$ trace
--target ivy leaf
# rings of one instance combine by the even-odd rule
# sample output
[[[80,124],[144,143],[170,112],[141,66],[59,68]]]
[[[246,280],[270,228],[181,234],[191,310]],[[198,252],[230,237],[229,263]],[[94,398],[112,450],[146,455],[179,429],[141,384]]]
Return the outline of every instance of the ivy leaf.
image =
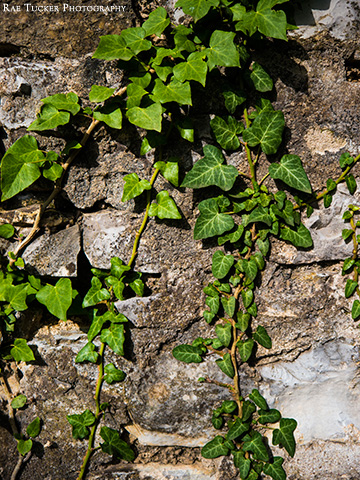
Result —
[[[67,124],[70,120],[70,113],[59,110],[51,104],[45,104],[41,109],[40,113],[35,121],[31,123],[27,130],[30,131],[42,131],[55,129],[58,126]]]
[[[152,44],[149,40],[145,40],[145,36],[147,36],[145,29],[141,27],[134,27],[123,30],[120,36],[125,42],[127,47],[136,55],[141,52],[149,50],[152,46]]]
[[[217,235],[221,235],[225,232],[232,229],[234,226],[234,221],[232,217],[219,212],[219,207],[216,199],[213,198],[201,201],[198,206],[200,213],[195,225],[194,232],[194,239],[202,239],[212,237]]]
[[[253,339],[249,339],[245,341],[239,341],[238,340],[237,345],[241,359],[243,362],[247,362],[248,360],[251,356],[253,349],[254,345],[254,341]]]
[[[297,426],[296,420],[288,418],[282,418],[280,421],[280,429],[275,429],[273,433],[273,437],[272,441],[273,445],[279,445],[284,447],[291,457],[294,457],[296,445],[293,433]]]
[[[202,356],[203,352],[201,348],[191,345],[184,344],[176,347],[172,351],[172,355],[178,360],[187,363],[201,363],[203,359],[202,360]]]
[[[235,33],[217,30],[212,33],[210,38],[209,47],[206,51],[208,62],[210,72],[215,66],[236,67],[240,67],[239,57],[239,53],[234,43]]]
[[[17,311],[25,311],[28,307],[26,303],[26,299],[28,294],[27,291],[28,289],[26,284],[20,284],[18,285],[8,285],[6,288],[6,299],[10,304],[13,309]]]
[[[249,398],[261,409],[266,411],[270,409],[269,408],[265,399],[260,393],[257,389],[253,389],[251,394],[249,394]]]
[[[95,421],[95,417],[92,412],[87,408],[83,413],[79,414],[68,415],[66,416],[68,421],[72,427],[72,434],[73,438],[78,439],[82,439],[87,438],[90,432],[88,427],[93,425]]]
[[[144,285],[143,281],[139,278],[137,279],[133,280],[135,281],[129,283],[130,288],[134,291],[134,293],[140,297],[143,297],[144,293]]]
[[[125,379],[126,375],[122,370],[117,369],[114,365],[114,364],[110,363],[104,367],[105,374],[104,376],[104,380],[109,384],[111,384],[115,382],[121,382]]]
[[[287,21],[285,12],[281,11],[275,11],[269,8],[268,2],[264,1],[260,1],[257,6],[256,17],[257,26],[259,31],[266,36],[274,38],[281,39],[287,41],[287,36],[286,32],[287,26]]]
[[[229,317],[233,317],[236,307],[236,301],[235,297],[231,296],[232,297],[222,297],[221,300],[222,305],[225,312]]]
[[[212,296],[208,296],[205,302],[206,304],[210,309],[213,314],[217,314],[220,305],[220,301],[218,296],[214,297]]]
[[[241,420],[244,422],[248,420],[256,410],[256,408],[253,402],[247,400],[243,402],[243,410]]]
[[[282,228],[280,231],[280,238],[291,243],[296,247],[307,248],[311,247],[313,244],[310,232],[303,224],[300,224],[296,230],[291,229],[287,227]]]
[[[53,163],[49,168],[44,168],[42,173],[44,177],[50,180],[55,182],[58,178],[60,178],[63,172],[63,167],[57,163]]]
[[[182,8],[183,12],[188,15],[192,16],[195,22],[202,18],[207,14],[211,7],[215,7],[219,5],[220,0],[178,0],[175,6],[177,8]]]
[[[246,98],[242,93],[231,90],[227,90],[223,92],[222,91],[223,98],[224,96],[225,106],[229,113],[232,114],[236,111],[237,106],[238,106],[245,102]]]
[[[197,188],[202,188],[213,185],[219,186],[222,190],[227,191],[231,189],[238,175],[237,169],[231,165],[223,165],[224,161],[224,157],[219,149],[211,145],[206,145],[203,150],[205,155],[204,158],[198,160],[193,167],[187,174],[181,185],[182,187]]]
[[[279,179],[291,187],[303,192],[307,193],[311,193],[312,191],[311,185],[307,176],[303,168],[300,157],[296,155],[284,155],[281,159],[279,164],[274,163],[270,165],[269,170],[270,176],[274,179]]]
[[[346,283],[345,290],[345,297],[348,298],[353,294],[358,286],[358,282],[355,281],[351,279],[348,279]]]
[[[39,417],[36,417],[27,427],[26,432],[30,437],[35,438],[39,435],[41,428],[41,422]]]
[[[11,407],[14,409],[19,409],[23,407],[26,403],[27,399],[26,395],[20,394],[11,401]]]
[[[228,123],[220,117],[216,117],[209,122],[213,131],[216,139],[220,146],[225,150],[236,150],[240,147],[240,142],[237,136],[243,128],[243,124],[238,122],[237,120],[232,117],[228,117]]]
[[[250,214],[248,218],[248,223],[259,222],[261,222],[265,224],[270,227],[272,224],[272,219],[270,215],[269,216],[269,212],[268,208],[265,208],[260,205],[258,207],[253,210]]]
[[[156,195],[156,203],[152,203],[149,210],[149,216],[156,216],[160,219],[181,219],[181,215],[178,209],[174,200],[170,197],[169,193],[165,190],[163,190]]]
[[[243,270],[249,282],[253,282],[255,279],[257,275],[258,271],[258,267],[256,262],[252,259],[248,260],[243,260],[242,264]]]
[[[352,306],[352,313],[351,311],[352,318],[353,320],[357,320],[360,315],[360,302],[359,300],[355,300]]]
[[[181,62],[174,67],[173,70],[174,76],[178,81],[183,82],[192,80],[200,83],[205,87],[207,72],[208,67],[206,63],[203,59],[203,52],[194,52],[190,54],[185,62]]]
[[[163,177],[176,187],[178,187],[179,183],[179,167],[178,162],[167,162],[159,161],[154,164],[154,167],[160,171]]]
[[[225,439],[221,436],[216,436],[215,438],[203,446],[201,450],[201,454],[204,458],[209,459],[216,458],[221,456],[225,456],[229,453],[229,449],[226,444],[225,446],[224,443]]]
[[[112,103],[106,105],[99,110],[94,111],[93,115],[94,119],[101,121],[108,125],[109,127],[117,129],[122,129],[122,114],[121,110],[116,103]]]
[[[223,325],[216,325],[215,328],[215,332],[217,337],[220,341],[223,346],[228,347],[230,344],[232,337],[232,328],[230,324],[227,324]]]
[[[20,439],[17,444],[17,448],[19,452],[22,456],[26,455],[31,450],[33,443],[31,439],[26,440],[22,439]]]
[[[103,325],[107,319],[105,315],[101,315],[99,317],[97,314],[98,310],[94,309],[93,312],[92,318],[92,322],[88,331],[87,336],[90,343],[98,334],[101,330]]]
[[[132,83],[128,85],[127,90],[127,96],[128,96],[126,105],[127,105],[128,110],[129,109],[133,107],[139,107],[142,99],[144,96],[148,94],[148,93],[142,86],[135,83]]]
[[[64,110],[72,114],[72,115],[76,115],[80,110],[80,106],[78,102],[79,98],[74,92],[70,92],[66,94],[56,94],[45,98],[41,100],[44,104],[48,104],[53,106],[58,110]]]
[[[246,331],[249,325],[250,319],[250,314],[246,313],[244,313],[240,311],[241,312],[237,312],[237,328],[244,332]]]
[[[166,9],[163,7],[158,7],[157,9],[151,12],[148,18],[142,25],[142,27],[145,31],[147,37],[154,34],[159,37],[166,28],[170,23],[170,19],[168,17]]]
[[[162,108],[160,103],[155,103],[145,108],[135,107],[130,108],[127,112],[126,115],[129,121],[135,125],[141,128],[148,130],[153,130],[161,132],[162,112]]]
[[[237,418],[234,423],[229,430],[226,436],[226,439],[230,441],[230,440],[234,440],[242,435],[247,432],[250,428],[250,424],[248,423],[243,423],[240,418]]]
[[[107,329],[102,330],[100,338],[102,342],[107,344],[114,352],[122,356],[124,355],[123,345],[125,340],[124,331],[124,324],[113,324]]]
[[[240,477],[243,478],[247,478],[251,467],[251,461],[249,458],[245,458],[244,456],[244,452],[240,450],[241,451],[237,451],[233,452],[234,463],[235,467],[239,469]]]
[[[14,235],[15,231],[14,227],[10,224],[2,224],[4,225],[0,225],[0,237],[7,239],[12,237]]]
[[[41,304],[45,305],[50,313],[55,316],[61,320],[66,321],[67,317],[66,315],[69,308],[72,302],[72,288],[70,279],[66,278],[61,278],[54,286],[50,285],[47,285],[37,292],[36,298]]]
[[[123,262],[120,258],[116,257],[112,257],[110,263],[111,261],[111,266],[110,273],[118,279],[120,280],[123,276],[124,273],[131,270],[131,267],[123,263]],[[109,313],[111,312],[106,312]]]
[[[174,119],[174,124],[179,133],[182,138],[190,142],[194,142],[194,130],[192,121],[189,118],[185,117],[185,118],[180,120]]]
[[[212,261],[212,272],[215,277],[219,279],[223,279],[229,272],[235,261],[233,255],[224,255],[223,251],[218,250],[213,254]]]
[[[192,105],[191,94],[191,90],[189,82],[182,83],[175,78],[168,84],[163,83],[160,79],[156,79],[152,97],[156,102],[162,103],[175,102],[181,105]]]
[[[146,190],[151,190],[151,186],[148,180],[144,179],[140,180],[136,173],[132,173],[124,176],[125,183],[123,191],[122,199],[121,200],[125,202],[142,194]]]
[[[219,359],[215,361],[215,362],[222,371],[224,373],[230,378],[234,378],[235,373],[230,354],[226,353],[222,359]]]
[[[353,233],[354,233],[352,229],[343,229],[342,232],[342,238],[346,241],[349,237],[353,235]]]
[[[262,436],[258,431],[253,431],[250,439],[244,442],[243,447],[242,447],[244,451],[249,451],[253,453],[254,457],[258,460],[265,461],[263,462],[268,462],[269,458],[266,446],[265,445],[262,440]]]
[[[105,426],[103,426],[100,431],[100,435],[104,441],[101,445],[101,450],[109,454],[128,461],[131,462],[135,459],[135,454],[128,444],[120,438],[119,433],[115,430]]]
[[[21,338],[17,338],[14,342],[14,345],[10,352],[12,356],[16,362],[24,361],[25,362],[34,361],[35,359],[33,352],[29,346],[27,344],[26,340]]]
[[[355,193],[357,186],[356,181],[353,175],[354,174],[348,174],[345,178],[346,184],[348,188],[350,194],[352,195]]]
[[[102,86],[94,85],[93,84],[89,93],[89,100],[92,102],[97,103],[101,103],[103,102],[112,96],[115,91],[115,89]]]
[[[282,133],[285,125],[284,116],[281,111],[269,111],[263,110],[255,119],[250,127],[244,131],[243,136],[244,141],[248,143],[249,146],[253,147],[260,144],[262,149],[265,154],[272,154],[276,152],[282,140]]]
[[[264,69],[261,65],[256,62],[254,62],[250,76],[251,79],[257,91],[261,92],[265,92],[270,91],[273,89],[273,82],[271,78]]]
[[[91,287],[85,296],[82,304],[83,308],[93,306],[101,302],[110,298],[110,294],[108,290],[102,287],[101,281],[97,277],[93,277],[91,281]]]
[[[281,415],[279,411],[275,409],[271,409],[267,411],[263,410],[259,410],[259,417],[258,421],[262,424],[271,423],[275,423],[279,421],[281,417]]]
[[[75,359],[75,363],[81,363],[87,361],[87,362],[96,363],[98,358],[98,353],[96,352],[96,348],[94,344],[90,341],[80,350]]]
[[[247,290],[242,290],[241,293],[243,303],[245,308],[248,308],[251,304],[253,300],[254,296],[253,291],[249,289]]]
[[[258,326],[256,330],[257,331],[253,333],[253,338],[261,345],[265,348],[270,349],[272,348],[272,342],[266,330],[263,326]]]
[[[286,473],[283,468],[282,466],[284,459],[280,457],[275,456],[273,459],[273,463],[268,463],[264,464],[263,470],[265,474],[273,478],[273,480],[286,480]]]

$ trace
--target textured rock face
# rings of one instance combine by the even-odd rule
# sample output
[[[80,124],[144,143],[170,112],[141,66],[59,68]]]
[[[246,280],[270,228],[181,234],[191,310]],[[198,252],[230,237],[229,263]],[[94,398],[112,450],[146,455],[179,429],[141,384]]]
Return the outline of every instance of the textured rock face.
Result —
[[[182,365],[171,356],[172,347],[210,333],[200,316],[204,303],[202,288],[211,277],[211,257],[215,245],[192,240],[191,230],[195,222],[197,198],[189,191],[172,188],[171,193],[183,215],[179,222],[161,222],[151,219],[141,244],[136,266],[146,276],[149,288],[146,296],[119,303],[119,308],[131,321],[128,333],[133,346],[124,359],[108,354],[107,359],[128,373],[124,384],[103,387],[103,401],[112,404],[105,423],[115,429],[124,424],[130,439],[134,441],[139,455],[134,465],[113,463],[96,452],[90,479],[155,480],[230,480],[237,477],[226,460],[212,461],[201,459],[199,447],[215,434],[210,421],[211,410],[227,397],[221,387],[197,383],[198,377],[209,375],[220,382],[226,380],[211,362],[198,365]],[[258,292],[260,321],[269,331],[274,342],[272,351],[260,351],[257,369],[248,366],[242,373],[242,388],[245,393],[258,384],[272,405],[298,420],[296,459],[285,462],[290,480],[323,480],[358,479],[360,471],[358,357],[359,333],[349,315],[350,303],[343,296],[345,280],[341,275],[341,261],[351,253],[351,246],[341,241],[342,213],[350,202],[360,204],[359,196],[351,197],[340,186],[329,209],[317,209],[306,222],[314,238],[314,249],[300,252],[286,245],[273,243],[270,261]],[[329,177],[338,175],[338,156],[345,150],[360,153],[359,101],[360,85],[351,70],[357,57],[359,9],[355,2],[334,0],[302,2],[302,10],[295,14],[301,27],[286,45],[269,45],[258,58],[276,79],[276,106],[284,111],[288,128],[285,139],[288,152],[300,155],[315,188],[321,188]],[[93,82],[118,88],[123,76],[114,66],[90,59],[101,34],[119,33],[123,27],[134,24],[154,5],[123,1],[124,13],[76,12],[35,13],[22,10],[19,15],[3,14],[0,29],[0,117],[4,149],[20,136],[34,118],[42,97],[72,89],[87,102],[87,93]],[[71,210],[75,224],[42,235],[25,251],[24,260],[42,275],[80,277],[85,267],[108,268],[112,255],[129,260],[133,239],[141,221],[141,204],[121,202],[125,175],[133,171],[145,176],[152,160],[138,155],[138,139],[132,129],[116,132],[98,129],[86,155],[79,156],[69,172],[58,209]],[[30,405],[17,415],[24,426],[37,415],[46,420],[33,457],[25,466],[22,479],[75,480],[85,445],[73,439],[65,415],[77,413],[92,405],[97,372],[96,366],[75,364],[75,356],[86,343],[87,320],[76,318],[61,324],[34,314],[21,319],[22,336],[27,337],[38,355],[34,365],[20,365],[22,374],[11,379],[12,389],[26,394]],[[0,438],[0,475],[7,480],[16,462],[16,452],[5,415],[0,415]],[[180,165],[188,169],[201,152],[201,141],[180,153],[174,143],[171,154],[181,156]],[[38,136],[39,141],[54,148],[63,141]],[[203,136],[209,136],[206,118],[199,119]],[[243,160],[234,156],[228,162],[236,164]],[[46,192],[47,185],[39,185],[40,190]],[[181,21],[181,11],[174,16]],[[159,189],[169,185],[164,180]]]

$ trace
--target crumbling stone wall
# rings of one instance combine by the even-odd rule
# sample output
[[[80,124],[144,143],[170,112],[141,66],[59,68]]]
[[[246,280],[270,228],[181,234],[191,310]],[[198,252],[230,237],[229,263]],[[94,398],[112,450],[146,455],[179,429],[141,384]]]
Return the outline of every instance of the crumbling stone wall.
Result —
[[[129,318],[132,347],[125,359],[114,358],[113,362],[129,374],[124,384],[104,385],[103,399],[112,405],[106,423],[115,428],[124,423],[138,454],[135,464],[114,463],[97,452],[88,479],[161,480],[165,479],[230,480],[236,476],[228,460],[212,461],[200,458],[200,447],[215,433],[210,422],[210,410],[227,396],[219,387],[199,384],[196,379],[207,374],[223,382],[222,373],[214,369],[211,362],[198,365],[179,364],[171,355],[172,347],[207,333],[208,327],[201,319],[203,304],[202,288],[211,276],[212,243],[193,240],[191,232],[197,215],[192,191],[172,188],[171,193],[184,217],[179,223],[150,221],[137,260],[137,268],[148,277],[149,296],[122,302],[122,312]],[[341,239],[342,213],[354,199],[340,187],[329,210],[318,209],[306,223],[314,239],[314,249],[304,252],[273,243],[270,261],[258,293],[261,321],[273,338],[273,350],[259,351],[258,364],[244,368],[242,386],[245,392],[257,385],[275,407],[298,420],[296,457],[284,464],[291,480],[359,479],[360,471],[360,441],[359,332],[349,313],[349,302],[344,299],[341,262],[352,250]],[[300,156],[315,188],[319,188],[338,171],[338,156],[344,151],[360,154],[359,7],[349,0],[310,0],[302,3],[295,16],[301,29],[292,33],[288,44],[273,42],[258,57],[276,80],[275,108],[283,109],[287,125],[284,148]],[[0,37],[0,119],[3,151],[19,138],[34,118],[42,97],[72,90],[85,100],[92,83],[118,88],[123,77],[113,64],[91,59],[100,35],[118,33],[125,27],[136,25],[144,15],[161,2],[123,1],[124,11],[111,13],[62,11],[63,2],[44,2],[40,5],[59,5],[59,12],[33,11],[1,12]],[[63,192],[56,205],[61,219],[41,235],[24,251],[25,262],[42,276],[68,276],[78,283],[88,265],[105,269],[114,254],[127,261],[141,217],[135,202],[121,203],[123,177],[130,172],[146,173],[150,159],[139,156],[139,141],[130,126],[119,132],[104,128],[98,129],[86,155],[79,156],[70,170]],[[25,465],[21,479],[75,480],[85,446],[72,438],[66,414],[77,413],[92,402],[96,373],[94,366],[74,364],[75,356],[86,342],[87,324],[80,317],[60,323],[35,311],[27,311],[19,321],[21,333],[37,351],[37,361],[32,365],[22,364],[12,378],[11,388],[27,395],[30,405],[18,415],[22,423],[38,415],[45,421],[31,460]],[[0,390],[0,478],[8,480],[16,460],[16,447],[10,434]],[[6,210],[30,204],[35,195],[46,195],[48,184],[37,182],[36,188],[3,205]],[[188,170],[201,153],[201,138],[184,152],[173,146],[173,154],[181,157],[181,165]],[[203,138],[210,136],[206,112],[199,120]],[[56,148],[64,140],[41,137],[41,144]],[[236,154],[229,161],[240,164],[242,157]],[[87,0],[81,6],[95,5]],[[119,5],[111,0],[106,5]],[[174,16],[181,22],[181,13]]]

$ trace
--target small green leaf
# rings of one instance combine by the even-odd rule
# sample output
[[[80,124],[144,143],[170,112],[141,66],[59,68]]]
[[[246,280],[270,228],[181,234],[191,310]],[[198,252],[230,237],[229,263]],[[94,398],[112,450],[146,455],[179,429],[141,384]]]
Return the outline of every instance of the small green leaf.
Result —
[[[275,456],[272,463],[268,463],[264,464],[263,470],[265,474],[273,478],[273,480],[286,480],[286,473],[283,468],[282,466],[284,459],[280,457]]]
[[[224,444],[224,438],[220,436],[216,436],[215,438],[206,444],[202,447],[201,454],[204,458],[209,459],[216,458],[222,456],[226,456],[229,452],[229,448],[225,445]]]
[[[331,205],[333,198],[332,194],[325,194],[323,198],[324,206],[326,208],[327,208]]]
[[[352,318],[353,320],[357,320],[360,316],[360,302],[359,300],[355,300],[352,306],[352,310],[351,315],[352,313]]]
[[[346,184],[351,195],[352,195],[355,193],[357,186],[355,178],[354,178],[353,174],[348,174],[345,178]]]
[[[265,410],[269,410],[267,403],[265,399],[260,393],[257,389],[253,389],[251,395],[250,393],[249,397],[260,409]]]
[[[132,173],[124,176],[125,183],[123,191],[122,199],[121,200],[125,202],[142,194],[146,190],[150,190],[151,186],[149,181],[145,179],[140,180],[136,173]]]
[[[240,147],[240,143],[238,135],[244,128],[242,123],[239,123],[236,119],[232,117],[228,117],[227,122],[225,119],[216,116],[210,121],[210,125],[214,133],[216,139],[220,146],[225,150],[236,150]]]
[[[250,423],[243,423],[240,418],[237,418],[234,423],[229,430],[226,436],[227,441],[228,440],[234,440],[250,430]]]
[[[230,414],[234,412],[238,408],[236,402],[227,400],[226,400],[222,403],[221,407],[221,411],[225,413]]]
[[[7,239],[12,237],[14,235],[15,231],[14,227],[10,224],[2,224],[4,225],[0,225],[0,237]]]
[[[206,51],[210,72],[215,66],[236,67],[240,67],[239,53],[234,43],[235,33],[233,32],[227,32],[219,30],[215,30],[212,34],[210,38],[209,47]]]
[[[181,105],[192,105],[191,92],[190,83],[188,82],[183,83],[176,79],[171,80],[169,84],[165,84],[164,82],[159,79],[156,79],[152,98],[157,102],[161,103],[175,102]]]
[[[28,293],[28,285],[24,284],[20,284],[18,285],[8,285],[6,289],[6,299],[10,304],[13,309],[17,311],[23,311],[27,310],[28,306],[27,307],[26,301]]]
[[[203,361],[202,356],[203,352],[201,348],[195,346],[189,345],[183,344],[185,345],[180,345],[174,348],[172,351],[173,356],[178,360],[187,363],[199,363]]]
[[[146,36],[155,35],[159,37],[166,28],[170,23],[166,9],[163,7],[159,7],[155,9],[157,10],[152,11],[149,16],[147,20],[142,24],[142,28],[146,31]]]
[[[230,378],[234,378],[235,373],[230,354],[226,353],[222,359],[219,359],[215,361],[215,362],[222,371],[224,373]]]
[[[273,445],[279,445],[284,447],[290,456],[294,457],[296,445],[293,433],[297,426],[297,422],[293,419],[287,418],[282,418],[280,421],[280,428],[273,431],[273,436],[273,440],[272,438]]]
[[[149,50],[152,46],[152,44],[149,40],[145,40],[145,36],[147,36],[146,30],[141,27],[133,27],[122,30],[121,37],[125,42],[127,47],[137,56],[140,52]]]
[[[12,400],[11,405],[11,406],[13,409],[17,409],[21,408],[26,404],[27,398],[25,395],[21,394],[20,394]]]
[[[97,277],[93,277],[91,281],[91,287],[85,296],[82,305],[84,308],[88,307],[93,306],[101,302],[110,298],[110,294],[109,291],[102,287],[102,283]]]
[[[297,230],[290,229],[289,227],[285,227],[280,230],[280,238],[291,243],[296,247],[307,248],[311,247],[313,244],[310,232],[303,224],[300,224]]]
[[[204,56],[202,52],[194,52],[190,54],[185,62],[181,62],[174,67],[173,72],[175,78],[181,82],[190,81],[190,80],[197,81],[205,87],[207,72],[208,68],[207,65],[203,59]]]
[[[355,263],[355,259],[354,259],[350,257],[350,258],[345,259],[343,264],[342,271],[342,275],[343,275],[347,272],[353,267]]]
[[[261,345],[265,348],[270,349],[272,348],[272,342],[266,330],[263,326],[258,326],[256,330],[257,331],[253,333],[253,338]]]
[[[267,411],[265,410],[259,410],[259,417],[258,421],[262,424],[271,423],[275,423],[279,421],[281,417],[281,415],[279,411],[275,409],[271,409]]]
[[[217,337],[220,341],[223,346],[228,347],[230,344],[232,337],[232,328],[230,324],[227,324],[223,325],[216,325],[215,328],[215,332]]]
[[[194,239],[201,239],[208,238],[213,236],[220,235],[234,227],[234,221],[232,217],[225,214],[219,213],[219,207],[216,199],[213,198],[201,201],[198,206],[200,213],[195,225],[194,232]]]
[[[261,222],[265,224],[270,227],[272,224],[272,219],[270,215],[269,214],[269,209],[264,207],[260,205],[251,212],[248,218],[248,223],[259,222]]]
[[[164,178],[174,185],[174,186],[178,187],[179,183],[179,166],[178,162],[167,162],[159,161],[154,164],[154,168],[159,169]]]
[[[39,435],[41,428],[41,422],[39,417],[36,417],[27,427],[26,431],[27,435],[33,438],[35,438]]]
[[[244,141],[248,143],[249,146],[253,147],[260,144],[264,153],[269,154],[277,153],[276,152],[282,140],[282,133],[285,125],[284,116],[281,111],[268,111],[264,110],[256,117],[251,126],[244,131],[243,136]]]
[[[243,402],[243,410],[241,420],[244,422],[246,422],[252,415],[256,410],[256,407],[253,402],[247,400]]]
[[[102,86],[94,85],[93,84],[89,93],[89,100],[92,102],[97,103],[101,103],[103,102],[112,96],[115,91],[115,89],[110,88]]]
[[[350,155],[347,151],[340,156],[339,161],[340,167],[343,169],[347,167],[352,165],[354,161],[354,158],[350,156]]]
[[[244,456],[244,452],[240,450],[240,451],[233,452],[234,462],[235,467],[239,469],[240,477],[240,478],[244,479],[247,478],[251,467],[251,461],[249,458],[245,458]]]
[[[33,443],[31,439],[26,440],[22,439],[20,439],[17,444],[17,448],[20,454],[23,456],[30,452],[32,447]]]
[[[205,303],[210,309],[213,314],[217,314],[219,309],[220,304],[220,300],[219,297],[208,296],[205,301]]]
[[[156,216],[160,219],[181,219],[181,215],[174,201],[166,190],[163,190],[156,195],[156,202],[152,203],[149,210],[149,216]]]
[[[41,111],[38,115],[37,119],[33,122],[32,122],[28,128],[28,131],[42,131],[55,129],[58,126],[67,124],[70,120],[70,113],[59,110],[51,104],[45,104],[41,109]]]
[[[126,105],[128,109],[132,108],[133,107],[139,107],[142,99],[144,96],[148,94],[148,92],[141,86],[135,83],[132,83],[128,85],[127,90],[127,100]]]
[[[346,283],[345,290],[345,297],[348,298],[353,294],[358,286],[358,282],[354,281],[355,280],[348,279]]]
[[[96,348],[94,344],[90,341],[80,350],[75,359],[75,363],[81,363],[87,361],[87,362],[96,363],[99,355],[96,351]]]
[[[112,257],[110,263],[111,261],[111,268],[110,273],[118,279],[120,280],[123,276],[124,273],[130,271],[131,267],[123,263],[123,262],[120,258],[116,257]]]
[[[234,315],[236,307],[236,301],[235,297],[231,296],[232,297],[222,297],[221,300],[222,305],[225,312],[230,318]]]
[[[213,254],[212,261],[212,272],[215,277],[219,279],[223,279],[229,272],[235,261],[233,255],[224,255],[223,251],[218,250]]]
[[[154,130],[161,133],[162,113],[162,107],[160,103],[155,103],[145,108],[135,107],[128,109],[126,115],[129,121],[135,125],[141,128],[148,130]]]
[[[182,8],[183,12],[188,15],[192,16],[195,22],[202,18],[209,12],[210,8],[218,6],[221,0],[177,0],[175,7],[178,8]]]
[[[125,340],[124,331],[124,324],[113,324],[107,329],[102,330],[100,338],[102,342],[107,344],[114,352],[122,356],[124,355],[123,345]]]
[[[307,176],[303,168],[300,157],[296,155],[285,155],[280,159],[280,164],[274,163],[270,165],[269,170],[270,176],[274,179],[279,179],[288,185],[302,192],[311,193],[312,191],[311,185]]]
[[[260,251],[264,257],[266,257],[269,251],[270,247],[270,243],[268,239],[263,240],[259,239],[257,239],[256,243],[259,248]]]
[[[222,417],[215,417],[213,416],[211,420],[213,425],[215,429],[221,429],[224,423],[224,421]]]
[[[342,237],[345,241],[354,233],[352,229],[343,229],[342,232]]]
[[[247,329],[249,325],[250,319],[250,314],[246,313],[244,313],[240,311],[240,312],[237,313],[237,322],[236,326],[243,332],[245,332]]]
[[[241,237],[244,231],[244,226],[239,224],[236,228],[236,230],[218,238],[218,245],[220,246],[224,244],[228,241],[231,243],[234,243],[238,241]]]
[[[122,370],[117,369],[114,365],[115,364],[109,363],[111,364],[106,365],[104,369],[105,372],[104,379],[108,384],[111,384],[115,382],[121,382],[125,379],[126,375]]]
[[[251,356],[253,349],[254,345],[254,341],[253,339],[249,339],[245,341],[239,341],[238,340],[237,345],[241,359],[243,362],[247,362],[248,360]]]
[[[54,182],[59,178],[62,176],[63,171],[63,167],[56,163],[51,164],[48,168],[45,167],[42,172],[43,176],[49,180]]]
[[[256,62],[254,62],[250,76],[251,79],[257,91],[262,92],[267,92],[272,90],[273,88],[273,82],[271,78],[266,72],[262,66]]]
[[[92,412],[87,408],[83,413],[79,414],[68,415],[66,416],[68,421],[72,427],[72,434],[73,438],[78,439],[82,439],[87,438],[90,432],[88,427],[93,425],[95,421],[95,417]]]
[[[27,362],[36,360],[35,359],[33,352],[29,346],[27,344],[26,340],[21,338],[17,338],[14,342],[14,345],[10,352],[15,361],[19,362],[22,361]]]
[[[226,91],[222,92],[223,96],[224,96],[225,106],[229,113],[231,114],[235,113],[237,107],[245,102],[246,98],[242,93],[231,90],[224,90]]]
[[[254,457],[258,460],[265,461],[263,462],[268,462],[269,458],[268,452],[266,447],[262,439],[262,435],[256,431],[252,431],[250,440],[245,441],[242,447],[244,451],[249,451],[253,453]]]
[[[100,431],[100,435],[104,441],[101,445],[101,450],[109,454],[128,461],[131,462],[135,459],[135,453],[126,442],[121,439],[119,433],[115,430],[105,426],[103,426]]]
[[[254,295],[252,290],[242,290],[241,294],[243,302],[245,308],[248,308],[251,304],[253,300],[254,296]]]
[[[112,128],[118,129],[122,129],[122,113],[120,108],[119,108],[117,103],[110,103],[102,107],[98,110],[94,111],[93,116],[96,120],[104,122],[107,125]]]
[[[135,294],[141,297],[143,297],[144,293],[144,282],[139,278],[129,283],[130,288],[134,291]]]
[[[80,106],[78,102],[79,100],[78,96],[74,92],[70,92],[66,94],[60,93],[62,94],[56,94],[45,98],[41,100],[45,105],[48,104],[53,106],[58,110],[64,110],[72,114],[72,115],[76,115],[80,110]]]

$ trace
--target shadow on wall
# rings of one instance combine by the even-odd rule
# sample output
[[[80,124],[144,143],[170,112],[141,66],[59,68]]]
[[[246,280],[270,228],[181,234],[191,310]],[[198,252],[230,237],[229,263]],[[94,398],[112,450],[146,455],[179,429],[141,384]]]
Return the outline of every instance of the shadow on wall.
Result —
[[[296,25],[301,26],[303,25],[314,26],[316,25],[316,21],[313,14],[313,10],[321,10],[325,11],[329,9],[331,4],[332,0],[298,0],[295,4],[294,14]]]

